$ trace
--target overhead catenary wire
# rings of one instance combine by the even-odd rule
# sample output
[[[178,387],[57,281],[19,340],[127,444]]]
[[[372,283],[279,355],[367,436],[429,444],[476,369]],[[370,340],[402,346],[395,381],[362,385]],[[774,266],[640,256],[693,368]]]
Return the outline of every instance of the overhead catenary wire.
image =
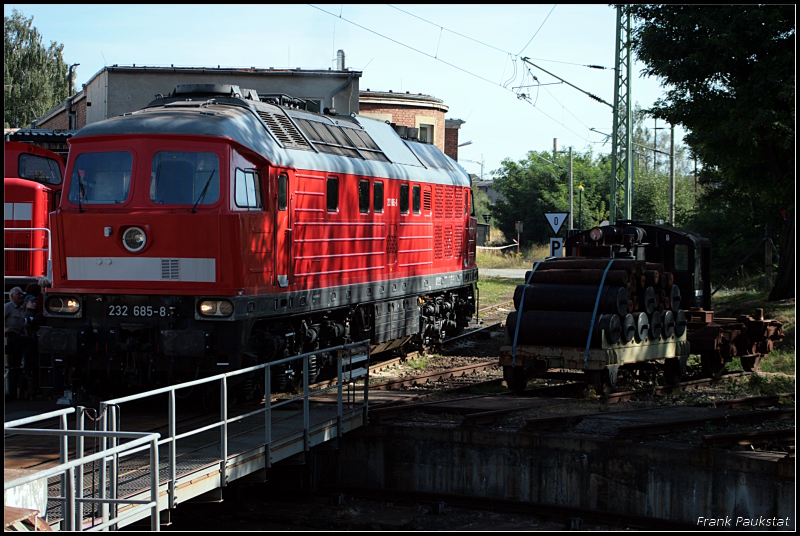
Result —
[[[515,76],[504,84],[499,84],[485,77],[442,59],[438,57],[438,44],[437,46],[437,55],[432,55],[398,40],[371,29],[356,22],[335,14],[310,3],[309,6],[327,14],[349,23],[377,36],[381,37],[401,46],[417,52],[435,60],[439,61],[464,73],[514,93],[515,92],[506,86],[516,79],[516,61],[514,61],[515,72]],[[536,106],[536,102],[531,102],[529,97],[523,93],[516,93],[518,98],[527,102],[537,110],[551,120],[580,138],[588,140],[588,135],[584,136],[576,132],[567,126],[563,121],[559,121]],[[526,60],[531,59],[526,57],[521,60],[534,66],[575,88],[591,96],[596,100],[608,104],[600,98],[592,95],[562,79],[537,66]],[[437,26],[443,30],[447,28],[430,22],[424,19],[420,19],[430,24]],[[519,55],[512,54],[512,56],[517,57]],[[523,84],[525,75],[523,71]],[[409,13],[409,15],[414,15]]]
[[[534,34],[518,54],[518,56],[522,54],[524,51],[530,44],[539,32],[554,10],[557,5],[558,4],[554,4],[553,8],[550,11]]]
[[[492,49],[507,54],[513,58],[519,58],[519,55],[484,42],[459,32],[450,29],[442,25],[428,20],[415,14],[391,4],[386,4],[390,7],[429,24],[448,32]],[[550,62],[596,69],[607,70],[613,70],[612,68],[596,65],[541,58],[528,58],[538,61]],[[555,4],[550,13],[556,8]],[[525,48],[531,43],[529,41]],[[535,37],[535,33],[531,40]],[[549,13],[547,17],[551,15]]]

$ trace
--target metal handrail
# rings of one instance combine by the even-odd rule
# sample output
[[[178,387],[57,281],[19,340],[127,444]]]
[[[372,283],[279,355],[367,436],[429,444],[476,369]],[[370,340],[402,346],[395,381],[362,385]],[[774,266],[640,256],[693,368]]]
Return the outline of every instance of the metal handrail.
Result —
[[[273,441],[271,430],[273,420],[272,411],[279,407],[302,400],[303,404],[303,420],[304,450],[309,450],[310,399],[337,388],[337,428],[340,437],[343,412],[342,397],[343,385],[348,379],[364,377],[364,413],[368,412],[368,374],[345,374],[343,368],[355,363],[366,362],[361,368],[368,367],[369,357],[369,342],[363,341],[313,351],[229,372],[106,401],[100,405],[104,430],[115,425],[119,405],[163,394],[168,394],[168,434],[157,442],[168,447],[167,488],[169,509],[176,506],[175,492],[177,479],[177,441],[185,439],[218,428],[220,432],[219,444],[220,448],[219,466],[221,487],[227,486],[228,447],[228,425],[263,413],[265,432],[262,444],[265,450],[265,467],[271,467],[271,448]],[[220,418],[215,422],[178,434],[176,425],[177,391],[215,382],[220,383]],[[265,401],[264,407],[242,415],[229,417],[227,412],[228,404],[228,380],[233,377],[259,371],[264,371]],[[271,403],[271,368],[303,359],[303,392],[294,397]],[[330,387],[310,392],[308,382],[308,357],[326,352],[337,352],[337,383]],[[112,478],[110,492],[112,501],[103,504],[103,523],[107,521],[109,514],[107,508],[116,499],[117,489],[116,479]],[[365,355],[352,358],[353,349],[362,349]],[[106,490],[101,489],[101,495],[105,496]],[[112,446],[117,439],[111,438]],[[116,467],[116,463],[111,465],[112,469]],[[101,481],[106,477],[102,474]]]
[[[310,450],[310,399],[336,389],[336,421],[339,438],[342,434],[343,412],[343,387],[350,380],[363,380],[363,410],[365,423],[368,409],[368,390],[369,342],[363,341],[324,349],[151,391],[101,402],[98,420],[100,431],[84,431],[84,421],[87,409],[83,407],[69,408],[4,423],[6,433],[40,436],[55,436],[60,438],[60,462],[57,466],[4,483],[4,490],[55,475],[61,475],[61,494],[47,499],[64,503],[61,529],[72,530],[105,530],[147,516],[142,513],[150,508],[151,530],[159,530],[159,493],[166,488],[167,508],[177,507],[177,441],[219,428],[219,463],[220,487],[227,487],[228,453],[228,425],[263,414],[265,430],[261,446],[264,450],[264,467],[271,467],[273,442],[272,433],[273,409],[302,400],[303,408],[303,450]],[[177,390],[220,382],[220,417],[217,422],[177,434]],[[116,429],[120,404],[155,396],[168,393],[168,430],[166,438],[154,432],[123,432]],[[231,377],[264,370],[265,407],[240,415],[228,417],[227,383]],[[118,499],[120,460],[149,449],[150,453],[150,497]],[[303,360],[303,391],[296,396],[271,403],[271,368],[299,359]],[[337,384],[311,392],[308,382],[309,356],[336,351]],[[85,498],[83,486],[84,466],[99,460],[98,497]],[[99,524],[84,528],[83,507],[85,503],[99,503],[100,513]],[[158,454],[161,444],[168,447],[168,475],[165,482],[160,481]],[[19,428],[53,418],[60,420],[60,430]],[[99,452],[87,455],[83,454],[85,437],[100,438]],[[74,460],[69,460],[68,437],[76,438]],[[76,430],[68,430],[67,416],[76,412]],[[132,506],[121,511],[118,507]]]
[[[130,439],[130,442],[86,456],[81,451],[76,459],[64,461],[58,465],[4,482],[4,491],[36,481],[56,476],[61,476],[61,494],[57,497],[48,497],[48,500],[61,501],[65,503],[63,518],[68,531],[79,531],[83,529],[81,510],[76,510],[76,503],[81,504],[85,502],[104,502],[104,498],[96,499],[83,499],[82,494],[82,469],[84,465],[97,461],[105,463],[110,456],[116,457],[130,450],[139,450],[140,446],[150,445],[151,494],[149,499],[125,500],[126,504],[140,505],[128,511],[124,517],[104,520],[103,524],[90,527],[88,530],[101,530],[117,524],[150,508],[151,530],[159,531],[158,506],[158,440],[161,434],[155,433],[121,432],[104,432],[79,430],[18,428],[21,424],[39,421],[56,416],[65,418],[66,414],[75,412],[74,407],[48,414],[10,422],[4,426],[5,431],[34,436],[55,436],[60,438],[63,446],[68,437],[82,438],[87,437],[111,437],[115,439]],[[76,486],[76,469],[80,470],[78,484]]]
[[[47,236],[47,241],[48,245],[47,248],[26,248],[4,247],[4,251],[47,251],[47,272],[45,277],[47,281],[52,282],[52,238],[50,229],[46,228],[4,228],[4,232],[17,232],[40,231],[45,232]],[[4,279],[18,277],[20,276],[4,276]]]

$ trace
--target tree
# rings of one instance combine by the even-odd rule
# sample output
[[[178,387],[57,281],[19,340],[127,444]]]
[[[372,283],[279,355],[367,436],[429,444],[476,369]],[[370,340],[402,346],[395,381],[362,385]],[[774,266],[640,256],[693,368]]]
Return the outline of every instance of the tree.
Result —
[[[33,17],[26,19],[22,13],[14,8],[11,17],[4,16],[4,127],[27,127],[34,120],[68,98],[70,89],[69,70],[62,56],[63,46],[52,41],[47,49],[42,43],[42,37],[33,25]]]
[[[769,299],[794,298],[795,144],[795,5],[633,5],[628,7],[636,22],[631,42],[638,58],[646,65],[645,74],[659,77],[669,92],[647,112],[672,124],[681,124],[689,131],[686,141],[703,166],[701,180],[710,188],[720,187],[758,202],[752,213],[764,215],[771,221],[754,222],[756,229],[770,223],[783,225],[778,276]],[[724,218],[732,220],[743,216],[723,210]]]
[[[491,213],[498,228],[508,237],[516,237],[515,221],[523,221],[522,245],[526,246],[532,243],[547,243],[553,234],[544,214],[548,212],[568,212],[568,185],[569,177],[567,171],[568,157],[560,154],[554,165],[548,162],[552,159],[552,154],[546,151],[538,152],[530,151],[525,159],[515,162],[509,159],[503,160],[500,169],[493,172],[496,177],[493,185],[504,195],[491,209]],[[607,159],[595,159],[591,152],[577,153],[573,153],[573,196],[573,219],[576,230],[580,225],[579,203],[582,207],[583,229],[587,229],[608,218],[608,200],[609,192],[608,181],[610,166]],[[578,185],[584,186],[581,204],[579,197]],[[566,236],[567,225],[561,229],[561,236]]]

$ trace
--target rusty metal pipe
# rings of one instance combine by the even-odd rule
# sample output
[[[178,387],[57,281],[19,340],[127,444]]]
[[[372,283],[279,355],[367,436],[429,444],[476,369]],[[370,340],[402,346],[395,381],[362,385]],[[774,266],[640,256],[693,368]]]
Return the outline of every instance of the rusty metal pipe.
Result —
[[[662,314],[658,311],[654,311],[650,316],[648,338],[650,341],[654,341],[658,340],[661,336],[663,326],[662,321]]]
[[[662,316],[663,327],[662,328],[662,338],[666,340],[672,337],[675,332],[675,317],[674,313],[670,310],[666,310]]]
[[[514,293],[514,309],[519,310],[521,299],[524,291],[524,298],[523,305],[524,311],[536,310],[545,311],[594,311],[598,290],[598,286],[582,285],[530,284],[532,285],[518,285]],[[626,289],[621,286],[607,286],[602,289],[598,306],[598,312],[623,316],[627,314],[628,302],[628,295]]]
[[[681,298],[680,290],[678,286],[673,284],[667,291],[669,299],[669,307],[671,311],[676,312],[680,310]]]
[[[604,270],[598,269],[577,269],[549,270],[541,271],[537,269],[530,281],[531,283],[558,284],[599,285],[603,277]],[[630,283],[630,273],[624,270],[612,270],[608,271],[604,284],[609,285],[624,286]],[[525,281],[529,280],[531,270],[525,273]]]
[[[636,329],[634,333],[635,338],[637,342],[641,342],[648,339],[648,337],[650,322],[647,314],[643,312],[639,312],[632,315],[634,319]]]
[[[622,320],[620,339],[625,345],[630,342],[635,338],[636,328],[636,323],[633,314],[627,314]]]
[[[676,337],[681,337],[686,332],[687,326],[687,321],[686,316],[683,310],[679,310],[674,313],[675,323],[675,333]]]
[[[637,293],[638,299],[638,311],[644,312],[648,315],[650,315],[654,312],[656,307],[655,292],[654,287],[648,286]]]
[[[556,270],[573,269],[594,269],[605,270],[608,264],[611,259],[603,258],[559,258],[539,263],[538,271]],[[615,259],[611,267],[614,270],[624,270],[637,276],[642,274],[646,268],[646,262],[633,259]]]
[[[584,346],[588,337],[592,318],[592,312],[525,311],[520,315],[516,310],[508,314],[507,323],[508,333],[515,333],[518,317],[522,317],[517,344],[524,345]],[[591,346],[596,347],[601,346],[601,338],[604,333],[606,341],[610,344],[614,344],[620,340],[622,323],[616,314],[598,315],[595,320],[595,324],[592,333]]]

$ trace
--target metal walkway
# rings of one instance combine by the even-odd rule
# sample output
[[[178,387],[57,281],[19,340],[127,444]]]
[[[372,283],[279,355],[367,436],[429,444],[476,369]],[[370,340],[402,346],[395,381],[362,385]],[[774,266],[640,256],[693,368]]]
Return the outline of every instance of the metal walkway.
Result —
[[[62,530],[105,530],[122,527],[149,517],[152,530],[159,530],[159,513],[200,495],[223,488],[231,481],[241,478],[362,426],[367,422],[369,347],[368,343],[353,343],[132,396],[103,402],[98,416],[92,409],[77,407],[5,423],[5,434],[28,434],[40,438],[47,435],[58,441],[61,464],[3,482],[7,494],[37,485],[48,488],[46,520],[55,528]],[[268,392],[274,368],[282,369],[289,361],[302,360],[304,371],[308,371],[309,357],[323,352],[336,356],[338,378],[326,387],[311,392],[306,379],[301,394],[281,398]],[[263,374],[269,403],[249,412],[230,410],[228,386],[236,376],[255,374]],[[197,401],[180,397],[200,385],[204,390],[211,386],[219,393],[219,418],[210,418],[190,406]],[[58,421],[58,429],[28,428],[54,419]],[[137,404],[136,415],[125,422],[125,406]],[[69,430],[67,416],[75,413],[75,427]],[[86,430],[86,423],[96,423],[98,430]],[[87,440],[93,443],[93,452],[87,454]]]

